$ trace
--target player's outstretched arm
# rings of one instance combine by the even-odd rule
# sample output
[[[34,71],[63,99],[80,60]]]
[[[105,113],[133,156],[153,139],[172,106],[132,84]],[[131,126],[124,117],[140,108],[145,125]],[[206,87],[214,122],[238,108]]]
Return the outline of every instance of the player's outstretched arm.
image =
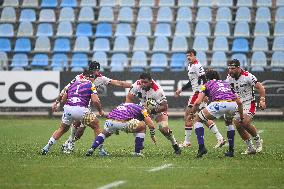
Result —
[[[118,87],[126,88],[130,88],[132,84],[125,81],[115,80],[111,80],[110,84]]]

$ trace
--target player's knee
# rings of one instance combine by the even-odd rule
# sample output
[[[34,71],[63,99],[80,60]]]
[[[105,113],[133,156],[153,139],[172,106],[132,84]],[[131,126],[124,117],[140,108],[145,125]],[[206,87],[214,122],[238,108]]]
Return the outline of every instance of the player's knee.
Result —
[[[195,118],[195,122],[201,122],[205,123],[209,121],[203,111],[202,109]]]
[[[158,125],[158,127],[160,131],[163,130],[165,129],[163,128],[168,128],[168,121],[162,121],[157,123]]]

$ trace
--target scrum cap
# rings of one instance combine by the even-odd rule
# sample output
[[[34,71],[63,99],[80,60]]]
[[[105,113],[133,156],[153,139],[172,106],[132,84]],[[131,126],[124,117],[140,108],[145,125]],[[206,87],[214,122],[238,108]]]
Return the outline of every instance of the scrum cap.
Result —
[[[229,60],[228,65],[230,67],[240,67],[240,63],[238,59],[234,59],[230,61]]]
[[[88,70],[91,71],[101,70],[100,69],[100,63],[96,61],[92,61],[88,63],[90,64],[87,66],[89,66]]]

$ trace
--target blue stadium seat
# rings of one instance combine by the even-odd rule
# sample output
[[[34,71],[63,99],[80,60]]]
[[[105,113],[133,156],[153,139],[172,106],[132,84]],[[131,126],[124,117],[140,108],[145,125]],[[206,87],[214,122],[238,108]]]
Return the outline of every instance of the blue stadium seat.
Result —
[[[55,22],[56,20],[55,13],[53,9],[41,9],[39,16],[39,21],[42,22]]]
[[[217,0],[216,2],[216,6],[219,7],[229,7],[233,6],[233,0]]]
[[[220,21],[224,21],[228,22],[232,21],[232,14],[230,9],[228,8],[230,7],[221,7],[219,8],[218,8],[216,16],[216,20],[217,22]]]
[[[73,51],[76,52],[89,52],[90,50],[90,42],[88,37],[84,36],[78,36],[75,41],[74,47]]]
[[[167,59],[166,54],[162,53],[154,53],[151,58],[150,68],[151,72],[161,72],[165,71],[168,66],[168,62]]]
[[[57,38],[54,43],[54,47],[53,51],[56,52],[69,52],[71,50],[70,45],[70,40],[66,38]]]
[[[7,24],[0,24],[0,37],[13,37],[14,35],[14,29],[12,24],[11,24],[5,23]]]
[[[274,40],[272,48],[273,51],[284,51],[284,37],[280,36],[282,37],[275,37]]]
[[[264,36],[269,37],[270,35],[269,26],[267,22],[256,22],[254,30],[254,36]]]
[[[23,8],[28,7],[36,8],[40,5],[39,4],[38,0],[23,0],[22,7],[25,7]]]
[[[259,22],[259,21],[262,22],[270,22],[271,20],[271,16],[270,11],[268,7],[259,7],[256,12],[256,16],[255,20]]]
[[[80,6],[83,7],[96,7],[97,5],[97,4],[96,0],[81,0]]]
[[[12,7],[18,7],[19,5],[19,1],[17,0],[4,0],[4,3],[2,0],[3,4],[2,6],[7,7],[7,6]]]
[[[127,37],[123,36],[119,36],[115,38],[114,42],[113,51],[118,52],[128,52],[130,48],[129,43],[129,41]]]
[[[86,54],[82,53],[74,53],[72,57],[71,64],[70,63],[71,71],[75,71],[87,68],[88,66],[88,58]]]
[[[134,51],[149,51],[150,47],[149,49],[149,41],[147,37],[145,36],[137,36],[134,41],[133,50]]]
[[[9,39],[5,38],[0,38],[0,51],[2,51],[6,52],[11,51],[11,43]]]
[[[256,2],[256,6],[259,7],[272,7],[272,1],[270,0],[257,0]]]
[[[249,52],[249,45],[247,39],[243,38],[235,38],[233,41],[232,48],[232,52],[240,52],[245,53]]]
[[[276,7],[279,7],[284,6],[284,1],[282,0],[277,0],[276,3]]]
[[[7,53],[3,52],[0,51],[0,71],[4,70],[8,70],[8,58]]]
[[[129,7],[122,7],[119,12],[118,19],[118,21],[123,22],[133,22],[134,19],[133,14],[133,10]]]
[[[113,11],[111,7],[101,7],[100,11],[99,12],[98,21],[101,22],[113,22],[114,20],[114,16]]]
[[[238,22],[242,21],[245,22],[249,22],[251,21],[251,17],[250,10],[248,7],[239,7],[237,10],[236,15],[236,19],[234,20]]]
[[[51,47],[49,38],[44,36],[41,36],[36,39],[34,51],[43,52],[48,52],[50,51],[50,47]]]
[[[62,0],[60,6],[63,7],[77,7],[77,1],[75,0]]]
[[[57,6],[57,0],[42,0],[41,4],[41,8],[56,8]]]
[[[64,21],[68,21],[73,22],[75,21],[75,17],[73,8],[69,7],[65,7],[60,10],[59,20],[60,22]]]
[[[210,0],[200,0],[197,2],[197,6],[200,7],[208,7],[212,6],[212,3],[214,3]]]
[[[197,14],[196,21],[206,21],[210,22],[212,20],[211,9],[208,7],[200,7],[198,10]]]
[[[192,12],[190,8],[188,7],[180,7],[177,12],[177,16],[176,21],[181,21],[192,22]]]
[[[159,5],[160,7],[164,6],[168,7],[175,6],[175,0],[161,0],[159,1]]]
[[[168,7],[162,7],[160,8],[159,9],[157,15],[157,22],[171,22],[173,21],[173,17],[171,9]]]
[[[275,51],[272,56],[271,63],[271,67],[272,71],[283,71],[284,69],[284,52],[282,51]]]
[[[133,54],[131,61],[131,65],[130,70],[132,72],[143,72],[147,66],[147,57],[145,52],[141,51],[135,51]]]
[[[47,54],[35,54],[30,65],[31,65],[32,70],[43,70],[47,68],[49,64],[48,63],[48,59],[49,61]]]
[[[224,36],[229,37],[230,35],[230,29],[229,24],[228,22],[220,21],[222,22],[217,22],[215,26],[215,30],[214,35],[217,36]]]
[[[111,58],[110,69],[111,72],[120,72],[124,71],[124,68],[128,66],[128,59],[126,55],[122,53],[117,53],[113,54]]]
[[[108,6],[112,7],[116,6],[116,0],[102,0],[104,1],[100,1],[100,5],[101,7],[104,6]]]
[[[262,36],[258,36],[256,37],[255,37],[253,42],[252,49],[254,51],[268,51],[268,42],[266,37]]]
[[[216,36],[213,43],[212,51],[228,51],[229,49],[228,41],[226,37],[222,36]]]
[[[248,63],[247,56],[244,54],[240,53],[236,53],[232,55],[231,59],[238,59],[240,62],[241,67],[244,68],[248,67]]]
[[[118,24],[117,25],[115,35],[116,36],[132,36],[131,25],[126,23],[120,23]]]
[[[112,25],[109,23],[99,23],[96,28],[96,31],[95,36],[98,37],[112,37]]]
[[[256,51],[258,52],[253,52],[253,54],[251,60],[251,71],[258,71],[263,72],[265,67],[267,66],[267,61],[265,53],[261,51]]]
[[[34,33],[32,24],[29,22],[20,22],[17,35],[19,37],[27,36],[29,37],[33,36],[33,32]]]
[[[168,37],[172,35],[171,31],[171,27],[170,24],[166,23],[158,23],[156,26],[154,34],[154,36],[166,36]]]
[[[121,7],[125,7],[129,6],[134,7],[135,5],[135,0],[120,0],[119,3],[119,4]]]
[[[173,35],[178,36],[184,36],[189,37],[191,35],[191,31],[189,23],[184,21],[178,21],[176,24],[175,30],[175,34]]]
[[[108,39],[106,38],[96,38],[94,42],[93,51],[109,51],[110,49],[110,43]]]
[[[236,5],[238,6],[236,7],[252,7],[252,4],[253,6],[252,0],[238,0]]]
[[[249,27],[248,23],[246,22],[237,22],[234,29],[234,37],[248,37],[250,36]]]
[[[145,21],[141,21],[139,22],[138,22],[135,33],[136,36],[140,36],[142,35],[147,36],[151,36],[151,27],[149,22]]]
[[[211,36],[211,32],[210,30],[209,23],[204,21],[199,21],[201,22],[197,22],[194,34],[196,36],[207,36],[207,37]]]
[[[167,38],[168,37],[163,36],[159,36],[155,38],[153,47],[153,51],[156,52],[168,52],[169,50],[169,42]]]
[[[28,62],[28,56],[26,54],[20,53],[18,54],[14,54],[12,60],[12,62],[10,66],[12,69],[13,70],[24,70],[24,68],[28,67],[29,63]]]
[[[145,21],[152,22],[153,18],[153,16],[152,9],[149,7],[141,7],[138,12],[137,21]]]
[[[195,37],[193,44],[193,48],[198,51],[207,51],[209,50],[209,46],[207,37],[203,36],[199,36]]]
[[[2,10],[0,22],[7,22],[14,23],[16,20],[16,12],[14,7],[4,7]]]
[[[89,23],[79,23],[77,26],[76,32],[76,36],[86,36],[90,37],[93,36],[92,25]]]
[[[278,7],[276,11],[275,17],[275,21],[277,22],[280,21],[284,21],[284,6],[280,7]]]
[[[71,37],[73,34],[73,28],[71,22],[59,22],[58,26],[57,33],[56,35],[62,37]]]
[[[68,68],[68,58],[66,54],[57,53],[58,54],[54,54],[52,57],[51,64],[51,69],[53,70],[60,71],[67,70]]]
[[[101,66],[100,71],[104,71],[105,68],[108,68],[108,60],[106,52],[100,51],[98,51],[94,53],[92,59],[93,61],[97,61],[99,62]]]
[[[79,23],[80,22],[93,22],[95,17],[94,12],[92,7],[82,7],[80,10],[78,18]]]
[[[215,69],[213,70],[220,71],[224,71],[227,67],[227,59],[226,54],[222,51],[216,51],[218,52],[214,52],[212,56],[211,61],[210,67],[212,67]]]
[[[197,60],[205,67],[209,66],[208,65],[207,57],[205,52],[203,51],[197,51],[196,56]]]
[[[284,22],[276,22],[274,28],[274,36],[282,36],[283,38],[284,34]]]
[[[36,14],[34,9],[22,9],[21,12],[19,20],[21,22],[32,22],[36,21]]]
[[[186,52],[188,48],[188,46],[186,38],[183,36],[175,36],[173,39],[172,46],[171,50],[173,51],[171,52]]]
[[[53,29],[51,24],[47,23],[40,23],[38,26],[38,27],[37,31],[36,36],[53,36]]]
[[[148,6],[146,7],[154,6],[155,5],[155,1],[151,0],[140,0],[139,5],[139,7]]]
[[[194,5],[194,0],[179,0],[178,2],[178,6],[182,7],[183,6],[193,7]]]
[[[14,51],[17,52],[30,52],[31,50],[31,43],[30,39],[26,38],[18,38],[16,41]]]
[[[186,62],[186,55],[183,53],[173,53],[171,57],[170,68],[170,70],[175,72],[176,71],[184,71]]]

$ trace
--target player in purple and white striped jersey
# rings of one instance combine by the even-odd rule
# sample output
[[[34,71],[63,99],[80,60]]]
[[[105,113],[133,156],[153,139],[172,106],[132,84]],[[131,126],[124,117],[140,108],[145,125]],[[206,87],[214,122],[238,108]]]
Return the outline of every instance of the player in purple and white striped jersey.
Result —
[[[207,153],[207,149],[205,148],[204,141],[204,131],[203,124],[210,120],[214,119],[219,118],[224,115],[230,116],[235,115],[236,111],[239,111],[240,116],[242,121],[243,117],[243,109],[242,104],[238,96],[232,90],[229,83],[222,81],[217,71],[211,70],[206,71],[206,77],[208,82],[203,85],[201,91],[198,95],[198,97],[193,106],[191,114],[193,114],[197,111],[200,104],[206,96],[210,99],[210,103],[195,116],[195,122],[194,126],[199,146],[199,149],[196,157],[200,158]],[[234,135],[228,135],[229,147],[230,156],[228,157],[233,157],[234,149]]]
[[[94,113],[89,110],[88,106],[90,100],[98,110],[100,115],[104,115],[104,112],[100,103],[97,93],[96,89],[92,83],[93,75],[88,71],[84,72],[85,80],[76,81],[69,86],[66,92],[63,97],[64,107],[64,111],[61,123],[59,128],[55,131],[51,137],[48,142],[41,151],[41,155],[46,155],[52,145],[56,143],[56,142],[63,134],[67,132],[69,128],[74,121],[82,122],[83,126],[89,126],[93,129],[95,134],[100,133],[99,121]]]
[[[125,103],[119,105],[108,114],[108,118],[105,122],[104,128],[103,132],[98,135],[94,141],[91,148],[87,151],[86,156],[91,156],[96,148],[100,146],[104,142],[105,138],[110,136],[120,130],[124,131],[127,133],[135,133],[135,149],[133,153],[134,156],[143,156],[140,151],[143,149],[143,145],[145,136],[146,129],[146,125],[149,127],[150,131],[151,138],[154,143],[156,143],[155,134],[155,126],[151,118],[148,114],[147,110],[142,106],[137,104],[131,103]]]

